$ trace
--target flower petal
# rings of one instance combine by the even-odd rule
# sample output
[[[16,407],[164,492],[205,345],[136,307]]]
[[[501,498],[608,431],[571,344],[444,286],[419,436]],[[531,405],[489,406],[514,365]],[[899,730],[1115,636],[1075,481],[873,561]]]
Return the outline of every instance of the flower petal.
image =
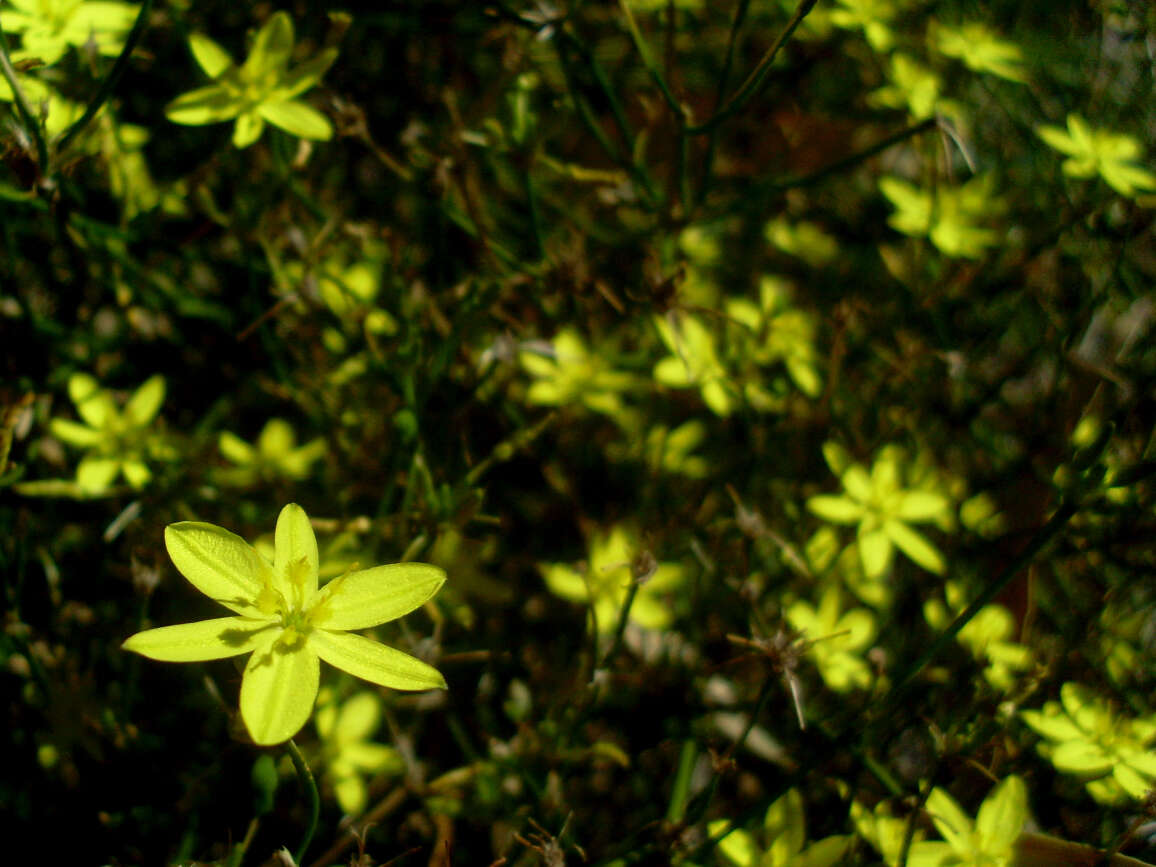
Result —
[[[901,493],[897,498],[894,510],[895,516],[905,521],[921,522],[934,520],[949,509],[950,504],[946,497],[930,491],[909,490]]]
[[[235,464],[244,466],[254,463],[256,459],[256,453],[252,446],[231,432],[225,431],[220,434],[218,442],[218,448],[222,455]]]
[[[131,487],[137,490],[141,489],[152,479],[152,473],[148,466],[140,460],[133,459],[124,461],[120,468]]]
[[[190,48],[198,64],[210,78],[217,78],[234,64],[229,54],[217,43],[205,35],[198,33],[193,33],[189,39]]]
[[[224,121],[234,118],[241,112],[243,104],[241,99],[222,86],[214,84],[182,94],[168,104],[165,109],[166,118],[175,123],[185,125],[205,125]]]
[[[74,421],[63,419],[53,418],[49,425],[51,433],[57,438],[72,445],[84,448],[89,448],[98,444],[106,438],[105,432]]]
[[[283,75],[293,49],[295,40],[293,22],[287,12],[279,11],[272,15],[258,31],[249,55],[240,70],[243,78],[248,81],[258,81],[270,73],[275,73],[279,78]]]
[[[348,744],[368,739],[375,733],[380,724],[381,712],[381,700],[376,693],[366,690],[352,696],[342,704],[330,736],[338,744]]]
[[[885,574],[892,560],[893,550],[891,538],[881,529],[864,531],[864,525],[860,525],[860,530],[858,536],[858,545],[864,573],[869,579],[876,579]]]
[[[860,521],[864,513],[863,505],[848,497],[840,495],[823,494],[814,496],[808,499],[806,503],[807,510],[825,520],[840,524],[854,524]]]
[[[403,652],[356,634],[316,629],[309,635],[309,644],[326,662],[342,670],[373,683],[399,690],[421,690],[447,687],[443,676],[431,666]]]
[[[322,591],[314,608],[313,625],[332,630],[355,630],[378,625],[398,618],[414,610],[436,594],[446,579],[446,572],[437,566],[421,563],[402,563],[378,566],[346,575],[333,580]]]
[[[354,775],[339,778],[334,783],[334,793],[343,812],[349,816],[357,816],[364,810],[368,800],[367,786],[360,777]]]
[[[1021,711],[1020,715],[1024,722],[1039,734],[1051,740],[1060,742],[1078,740],[1086,736],[1084,732],[1066,715],[1060,709],[1057,702],[1049,702],[1050,707],[1046,706],[1044,711],[1027,710]]]
[[[629,612],[629,620],[647,629],[658,630],[669,626],[673,619],[672,611],[658,598],[651,594],[644,594],[640,592],[636,595]],[[605,631],[615,628],[620,615],[616,615],[608,624],[603,624],[600,619],[599,626]]]
[[[275,549],[273,569],[274,586],[296,610],[304,609],[316,594],[318,581],[319,559],[316,537],[305,511],[298,504],[290,503],[283,508],[278,518],[275,533]],[[374,621],[371,625],[382,621]]]
[[[123,649],[135,652],[154,660],[172,662],[188,662],[220,659],[247,653],[267,641],[267,632],[273,626],[269,622],[240,617],[219,618],[146,630],[133,635],[122,644]]]
[[[164,376],[156,375],[150,378],[137,389],[126,404],[124,410],[124,418],[131,425],[137,427],[145,427],[155,418],[165,398],[166,386]]]
[[[271,581],[270,566],[249,544],[231,532],[211,524],[199,522],[179,522],[165,527],[165,545],[174,564],[184,577],[203,593],[239,614],[261,617],[261,613],[256,606],[256,600],[261,592]]]
[[[103,428],[119,415],[110,393],[101,388],[98,382],[90,375],[83,373],[78,373],[71,376],[68,383],[69,395],[82,419],[93,428]]]
[[[296,66],[283,77],[279,83],[278,94],[285,98],[291,98],[303,93],[318,82],[337,59],[338,53],[337,48],[329,48]]]
[[[392,747],[383,744],[361,741],[344,745],[341,749],[341,758],[355,769],[363,772],[393,775],[402,772],[405,766],[400,753]]]
[[[1058,770],[1069,773],[1084,775],[1091,779],[1111,772],[1116,764],[1116,759],[1110,755],[1098,744],[1092,741],[1081,740],[1079,741],[1070,741],[1057,745],[1051,755],[1051,761]]]
[[[259,139],[264,130],[265,122],[256,111],[249,111],[239,115],[237,118],[232,139],[233,145],[239,149],[247,148]]]
[[[977,814],[976,827],[982,851],[990,855],[998,855],[1010,852],[1022,830],[1027,817],[1027,791],[1022,779],[1014,775],[1007,778],[984,800]]]
[[[328,118],[322,113],[305,103],[296,99],[263,101],[257,108],[258,114],[267,121],[291,134],[305,139],[323,141],[331,139],[333,135],[333,128]]]
[[[255,743],[262,745],[278,744],[289,739],[302,728],[312,712],[319,685],[319,660],[308,640],[299,637],[296,641],[275,640],[253,652],[244,672],[240,696],[240,712]]]
[[[568,564],[538,564],[538,569],[551,592],[565,600],[582,604],[588,603],[591,598],[591,592],[584,574],[578,571]]]
[[[78,485],[85,493],[94,494],[102,493],[108,489],[120,471],[121,462],[116,458],[89,456],[82,459],[77,467],[76,480]]]
[[[883,528],[885,533],[910,559],[934,574],[943,575],[946,569],[946,564],[939,550],[921,534],[899,520],[887,520]]]
[[[1152,784],[1134,769],[1125,764],[1117,764],[1112,772],[1114,779],[1131,797],[1138,799],[1144,798]]]
[[[957,855],[963,855],[970,852],[969,839],[973,829],[972,821],[949,794],[940,788],[934,788],[926,803],[926,808],[935,826]]]
[[[945,865],[957,863],[955,853],[949,843],[937,841],[921,841],[915,843],[911,846],[907,860],[908,867],[941,867]]]

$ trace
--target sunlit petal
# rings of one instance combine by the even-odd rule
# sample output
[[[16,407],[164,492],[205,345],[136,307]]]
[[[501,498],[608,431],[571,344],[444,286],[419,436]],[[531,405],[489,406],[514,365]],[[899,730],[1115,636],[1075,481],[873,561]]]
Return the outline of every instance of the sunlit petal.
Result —
[[[447,687],[443,676],[431,666],[403,652],[355,634],[318,629],[309,635],[309,642],[319,656],[328,663],[342,670],[373,683],[399,690],[421,690]]]
[[[256,607],[256,600],[270,579],[270,566],[251,546],[235,534],[214,525],[200,522],[182,522],[166,526],[165,533],[166,547],[173,562],[182,575],[203,593],[239,614],[261,617],[261,613]]]
[[[123,649],[129,650],[158,661],[183,662],[214,660],[243,654],[268,641],[271,623],[240,617],[219,618],[146,630],[133,635],[122,644]]]
[[[433,596],[445,582],[446,574],[441,568],[424,563],[402,563],[380,566],[342,576],[329,583],[318,597],[313,621],[315,625],[334,630],[355,630],[377,625],[396,619],[414,610]]]
[[[240,712],[253,740],[260,745],[276,744],[292,738],[309,719],[318,690],[320,668],[318,658],[306,639],[299,636],[295,641],[288,641],[283,637],[255,651],[246,666],[240,694]]]

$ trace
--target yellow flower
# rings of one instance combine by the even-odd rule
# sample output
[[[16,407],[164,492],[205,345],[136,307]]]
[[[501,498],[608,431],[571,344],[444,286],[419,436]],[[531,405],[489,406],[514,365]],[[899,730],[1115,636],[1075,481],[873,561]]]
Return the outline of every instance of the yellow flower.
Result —
[[[81,47],[92,44],[98,53],[105,56],[116,56],[122,51],[125,37],[137,17],[139,6],[107,0],[10,0],[11,9],[4,9],[2,20],[6,31],[21,34],[22,50],[13,53],[13,60],[36,58],[47,66],[56,63],[70,46]]]
[[[805,503],[810,512],[831,523],[859,525],[857,543],[865,576],[872,581],[883,576],[891,565],[896,546],[921,567],[937,574],[944,574],[946,564],[940,551],[909,524],[934,521],[950,509],[950,500],[942,494],[929,490],[903,486],[902,454],[898,449],[887,447],[881,450],[870,470],[851,460],[845,451],[835,443],[826,443],[823,450],[829,466],[840,477],[844,490],[842,495],[816,495]]]
[[[1130,136],[1092,127],[1080,116],[1074,113],[1067,116],[1067,130],[1052,126],[1041,126],[1035,131],[1045,142],[1069,157],[1062,164],[1062,173],[1075,178],[1091,178],[1098,174],[1115,190],[1122,195],[1132,197],[1144,191],[1156,190],[1156,175],[1137,163],[1143,153],[1140,143]]]
[[[631,385],[632,379],[629,374],[617,371],[598,353],[590,351],[579,334],[571,328],[561,330],[554,338],[548,351],[542,352],[523,350],[518,357],[522,367],[535,379],[527,394],[527,400],[530,404],[557,406],[580,404],[593,411],[613,415],[620,413],[624,409],[620,394]]]
[[[659,361],[653,369],[654,379],[661,384],[673,388],[698,387],[705,403],[717,415],[726,417],[738,407],[738,394],[719,357],[713,335],[695,316],[683,315],[673,321],[664,316],[657,316],[654,320],[660,336],[671,355]]]
[[[315,535],[303,508],[291,503],[282,509],[276,525],[274,558],[272,564],[241,538],[213,524],[180,521],[165,528],[166,547],[177,569],[200,591],[235,612],[235,616],[146,630],[127,638],[122,647],[159,661],[188,662],[226,658],[252,652],[242,679],[239,711],[254,741],[265,746],[291,739],[309,718],[319,689],[320,659],[369,682],[400,690],[445,688],[445,680],[437,670],[410,655],[350,632],[397,619],[423,604],[436,593],[446,579],[443,569],[420,562],[386,565],[344,574],[318,590],[319,557]]]
[[[907,863],[915,867],[966,867],[1008,867],[1017,862],[1015,846],[1027,819],[1027,791],[1023,780],[1016,776],[1009,776],[991,792],[981,805],[974,822],[947,792],[939,788],[933,789],[925,807],[944,841],[920,841],[911,846]]]
[[[822,380],[819,372],[814,344],[816,322],[810,314],[791,305],[789,289],[785,281],[770,275],[760,277],[758,305],[744,298],[729,299],[725,304],[728,316],[749,330],[752,339],[749,345],[739,343],[749,358],[758,365],[767,366],[780,362],[784,364],[790,377],[803,393],[812,398],[818,397],[822,390]]]
[[[875,616],[866,609],[856,608],[845,612],[841,610],[841,595],[835,586],[829,586],[824,592],[817,610],[805,601],[796,601],[786,610],[786,618],[790,625],[803,634],[809,645],[807,655],[813,659],[826,685],[836,692],[846,692],[856,688],[867,688],[871,682],[871,670],[861,654],[872,643],[876,630]]]
[[[726,858],[737,867],[830,867],[843,861],[853,840],[850,836],[832,836],[807,845],[803,799],[798,789],[792,788],[769,806],[763,822],[762,843],[750,832],[740,829],[731,829],[728,820],[714,820],[707,826],[711,836],[719,840],[719,849]]]
[[[238,485],[250,485],[260,480],[282,478],[298,480],[308,477],[312,464],[326,455],[326,443],[321,437],[297,447],[295,434],[290,424],[282,419],[271,419],[265,425],[253,446],[229,432],[221,432],[218,446],[222,454],[237,466],[223,472],[225,480]]]
[[[1026,83],[1027,78],[1023,68],[1023,53],[1019,46],[1001,38],[983,23],[974,21],[961,24],[958,28],[934,23],[930,30],[937,48],[942,54],[959,60],[974,71],[993,74],[1014,82]]]
[[[60,440],[88,451],[77,467],[76,483],[84,493],[95,494],[106,491],[122,473],[134,489],[141,489],[151,478],[151,472],[144,460],[150,450],[150,434],[148,429],[159,412],[165,396],[165,379],[158,374],[139,386],[121,410],[109,391],[100,387],[98,382],[89,374],[77,373],[70,378],[68,386],[69,394],[84,424],[64,419],[53,419],[50,424],[51,432]]]
[[[358,692],[339,705],[328,689],[321,692],[315,723],[322,745],[322,760],[325,777],[333,787],[339,805],[347,815],[354,816],[364,811],[368,800],[368,789],[364,776],[369,775],[399,775],[404,769],[404,761],[395,748],[370,740],[381,723],[381,698],[371,691]]]
[[[638,587],[629,614],[629,620],[645,628],[658,629],[668,626],[673,621],[673,614],[663,599],[664,594],[684,582],[687,572],[677,563],[655,563],[639,545],[637,532],[623,525],[617,525],[607,533],[595,533],[590,540],[588,560],[583,571],[566,564],[540,564],[539,568],[549,589],[562,599],[590,605],[597,632],[614,632],[632,584],[638,582]]]
[[[1156,782],[1156,752],[1150,748],[1156,740],[1156,716],[1130,717],[1118,715],[1089,689],[1075,682],[1067,682],[1060,689],[1061,702],[1047,701],[1041,710],[1022,710],[1020,716],[1032,729],[1047,740],[1036,747],[1059,771],[1082,777],[1089,793],[1099,803],[1116,804],[1143,798]]]
[[[179,96],[166,107],[166,116],[176,124],[203,125],[236,119],[232,143],[238,148],[246,148],[261,137],[266,121],[302,139],[329,140],[333,133],[332,125],[324,115],[296,98],[319,82],[338,55],[337,49],[330,48],[290,70],[289,62],[294,46],[294,30],[292,20],[286,12],[277,12],[258,30],[250,56],[238,67],[225,50],[202,33],[190,37],[190,47],[197,62],[214,83]]]

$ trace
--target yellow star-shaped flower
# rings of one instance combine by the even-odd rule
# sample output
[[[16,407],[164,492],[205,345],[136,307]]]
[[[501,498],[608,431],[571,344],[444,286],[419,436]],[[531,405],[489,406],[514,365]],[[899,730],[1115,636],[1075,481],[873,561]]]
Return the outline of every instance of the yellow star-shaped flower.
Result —
[[[445,580],[444,570],[428,564],[406,563],[380,566],[344,574],[318,589],[319,560],[316,538],[303,508],[291,503],[282,509],[276,525],[274,558],[272,564],[240,537],[212,524],[182,521],[165,528],[166,547],[176,567],[195,587],[234,612],[235,616],[146,630],[125,640],[124,648],[159,661],[186,662],[220,659],[252,652],[243,676],[240,697],[240,713],[254,741],[265,746],[291,738],[308,721],[318,692],[320,660],[373,683],[400,690],[422,690],[447,686],[438,670],[405,653],[351,632],[397,619],[423,604],[436,593]]]

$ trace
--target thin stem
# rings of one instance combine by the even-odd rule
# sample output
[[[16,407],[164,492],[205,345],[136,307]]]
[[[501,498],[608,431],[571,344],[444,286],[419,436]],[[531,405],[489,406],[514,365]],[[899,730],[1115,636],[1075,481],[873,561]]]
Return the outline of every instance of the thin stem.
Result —
[[[724,107],[702,125],[687,127],[688,134],[695,135],[707,133],[719,124],[742,109],[748,100],[758,91],[766,77],[778,53],[802,21],[812,10],[818,0],[800,0],[798,7],[784,30],[763,56],[756,67]]]
[[[147,26],[147,20],[154,0],[143,0],[139,13],[121,51],[108,75],[102,81],[96,93],[89,102],[83,114],[60,138],[56,147],[62,150],[81,132],[102,108],[127,68],[133,51]]]
[[[629,4],[628,0],[619,0],[619,5],[624,16],[633,42],[647,70],[657,86],[671,111],[677,116],[684,116],[684,111],[671,91],[665,79],[650,53],[649,48],[642,36]]]
[[[582,42],[568,29],[564,28],[561,33],[578,55],[590,73],[610,108],[615,125],[623,141],[627,154],[633,154],[635,138],[631,129],[622,103],[610,82],[605,71],[590,48]]]
[[[935,127],[939,122],[933,117],[898,132],[864,149],[832,163],[810,174],[784,180],[773,185],[769,191],[777,192],[812,185],[832,175],[854,166],[874,156],[907,139],[911,138]]]
[[[593,57],[575,37],[568,35],[563,29],[559,38],[554,40],[556,51],[573,105],[583,123],[612,161],[629,173],[649,202],[653,203],[656,196],[649,179],[643,168],[635,163],[633,157],[633,139],[619,101],[604,73]],[[621,153],[604,130],[585,96],[580,91],[568,49],[577,51],[595,79],[603,95],[609,102],[616,125],[626,144],[626,153]]]
[[[287,748],[299,780],[306,794],[309,810],[309,819],[305,833],[294,857],[296,864],[303,864],[305,854],[312,840],[318,824],[320,809],[320,801],[316,782],[303,755],[293,740],[287,741]]]
[[[752,188],[748,186],[744,191],[741,205],[763,209],[763,197],[818,183],[840,172],[848,169],[902,142],[936,126],[936,120],[931,118],[899,131],[864,149],[827,165],[809,174],[761,184]]]
[[[638,592],[640,584],[635,580],[631,584],[619,614],[611,644],[602,660],[601,667],[605,668],[610,664],[621,648],[625,631],[629,618],[629,614]]]
[[[730,31],[725,59],[716,88],[715,105],[716,109],[723,102],[725,90],[729,80],[739,33],[749,6],[749,0],[740,0],[735,12]],[[699,203],[705,200],[710,186],[717,143],[717,127],[710,131],[704,159],[698,198]]]
[[[911,685],[916,675],[954,640],[959,633],[1011,580],[1022,569],[1058,534],[1079,509],[1074,501],[1065,501],[1014,560],[998,575],[994,578],[972,602],[911,666],[899,677],[887,695],[877,720],[887,719],[887,710],[893,707]]]
[[[19,85],[14,67],[12,65],[9,53],[9,47],[1,25],[0,28],[0,71],[12,90],[14,102],[22,123],[36,145],[37,159],[41,176],[48,174],[48,155],[47,144],[40,126],[33,113]]]

